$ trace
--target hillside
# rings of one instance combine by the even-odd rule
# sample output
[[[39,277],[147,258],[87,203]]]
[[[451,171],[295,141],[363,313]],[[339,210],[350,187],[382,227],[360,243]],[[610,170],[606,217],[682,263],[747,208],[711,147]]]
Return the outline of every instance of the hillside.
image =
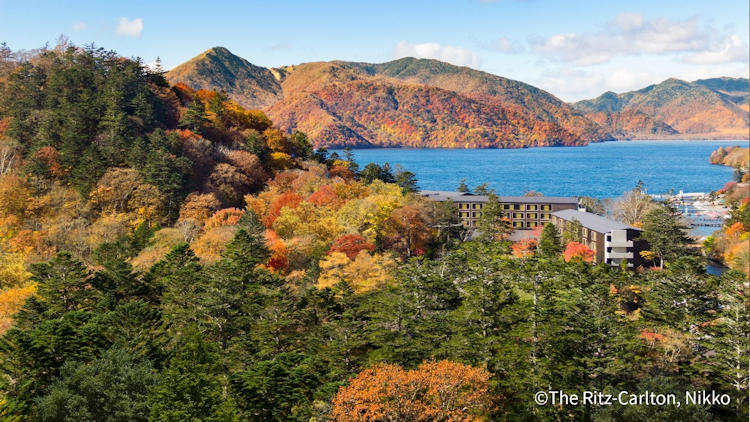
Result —
[[[183,82],[196,89],[224,89],[230,97],[246,107],[262,107],[272,120],[289,132],[301,130],[309,134],[317,146],[389,146],[475,148],[510,148],[545,145],[584,145],[589,142],[613,139],[607,132],[568,105],[547,92],[526,84],[486,73],[433,60],[407,58],[380,64],[341,62],[317,62],[260,71],[253,65],[253,73],[243,71],[252,65],[222,48],[215,48],[170,71],[166,77],[172,82]],[[242,83],[240,73],[245,72],[252,83],[244,90],[234,89]],[[277,83],[265,85],[256,82],[260,76],[272,76]],[[209,69],[236,78],[212,77]],[[222,59],[216,60],[216,51],[220,51]]]
[[[748,138],[748,79],[715,78],[690,82],[672,79],[635,91],[618,94],[608,92],[596,98],[575,103],[574,107],[586,113],[588,117],[602,125],[617,137],[632,138],[655,138],[673,135],[694,138],[698,137],[711,138]],[[668,128],[677,132],[672,134]]]
[[[166,74],[167,80],[171,83],[182,82],[194,88],[219,91],[224,90],[233,99],[245,107],[259,109],[271,104],[279,99],[281,92],[280,84],[273,72],[268,69],[254,65],[247,61],[233,54],[223,47],[216,47],[208,50],[188,61],[176,67]]]

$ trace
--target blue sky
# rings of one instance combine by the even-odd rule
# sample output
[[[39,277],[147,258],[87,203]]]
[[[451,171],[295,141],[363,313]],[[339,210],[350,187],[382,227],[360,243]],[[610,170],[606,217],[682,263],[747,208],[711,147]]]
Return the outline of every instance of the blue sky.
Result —
[[[596,96],[609,89],[618,92],[640,88],[673,76],[688,80],[718,76],[748,76],[748,21],[750,12],[747,0],[617,1],[534,0],[374,1],[134,1],[110,3],[105,1],[0,1],[0,39],[14,49],[35,49],[65,33],[77,45],[92,43],[152,63],[158,55],[168,69],[213,46],[224,46],[255,64],[269,67],[332,59],[381,62],[404,56],[430,57],[472,67],[530,83],[569,101]]]

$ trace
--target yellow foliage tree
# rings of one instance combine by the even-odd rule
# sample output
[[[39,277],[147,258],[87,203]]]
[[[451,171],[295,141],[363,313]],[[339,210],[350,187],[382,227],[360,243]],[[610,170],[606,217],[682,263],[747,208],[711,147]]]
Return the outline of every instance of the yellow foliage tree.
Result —
[[[396,268],[396,263],[390,256],[383,254],[370,255],[367,251],[361,251],[354,260],[350,260],[343,252],[334,252],[320,262],[321,273],[317,283],[317,288],[321,289],[334,286],[341,281],[346,281],[356,293],[363,293],[384,286],[392,280],[392,275]]]

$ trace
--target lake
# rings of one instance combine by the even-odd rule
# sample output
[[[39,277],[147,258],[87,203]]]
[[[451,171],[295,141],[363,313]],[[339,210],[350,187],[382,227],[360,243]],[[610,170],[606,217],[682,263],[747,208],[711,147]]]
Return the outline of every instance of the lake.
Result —
[[[589,196],[599,198],[611,198],[633,188],[641,179],[648,193],[667,193],[671,190],[689,192],[709,192],[719,189],[732,178],[733,168],[708,164],[710,153],[721,146],[742,145],[748,141],[629,141],[594,143],[584,147],[553,147],[514,149],[353,149],[355,160],[361,167],[370,162],[381,164],[388,162],[392,166],[398,165],[416,174],[420,190],[455,190],[463,178],[471,188],[485,182],[500,195],[520,195],[532,190],[551,196]]]

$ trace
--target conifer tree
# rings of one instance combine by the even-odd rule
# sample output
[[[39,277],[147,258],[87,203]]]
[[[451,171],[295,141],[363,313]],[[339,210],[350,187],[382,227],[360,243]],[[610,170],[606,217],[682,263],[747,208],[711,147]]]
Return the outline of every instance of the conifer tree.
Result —
[[[537,247],[540,256],[551,258],[559,256],[562,251],[560,238],[556,227],[551,223],[547,223],[544,227],[539,239]]]

